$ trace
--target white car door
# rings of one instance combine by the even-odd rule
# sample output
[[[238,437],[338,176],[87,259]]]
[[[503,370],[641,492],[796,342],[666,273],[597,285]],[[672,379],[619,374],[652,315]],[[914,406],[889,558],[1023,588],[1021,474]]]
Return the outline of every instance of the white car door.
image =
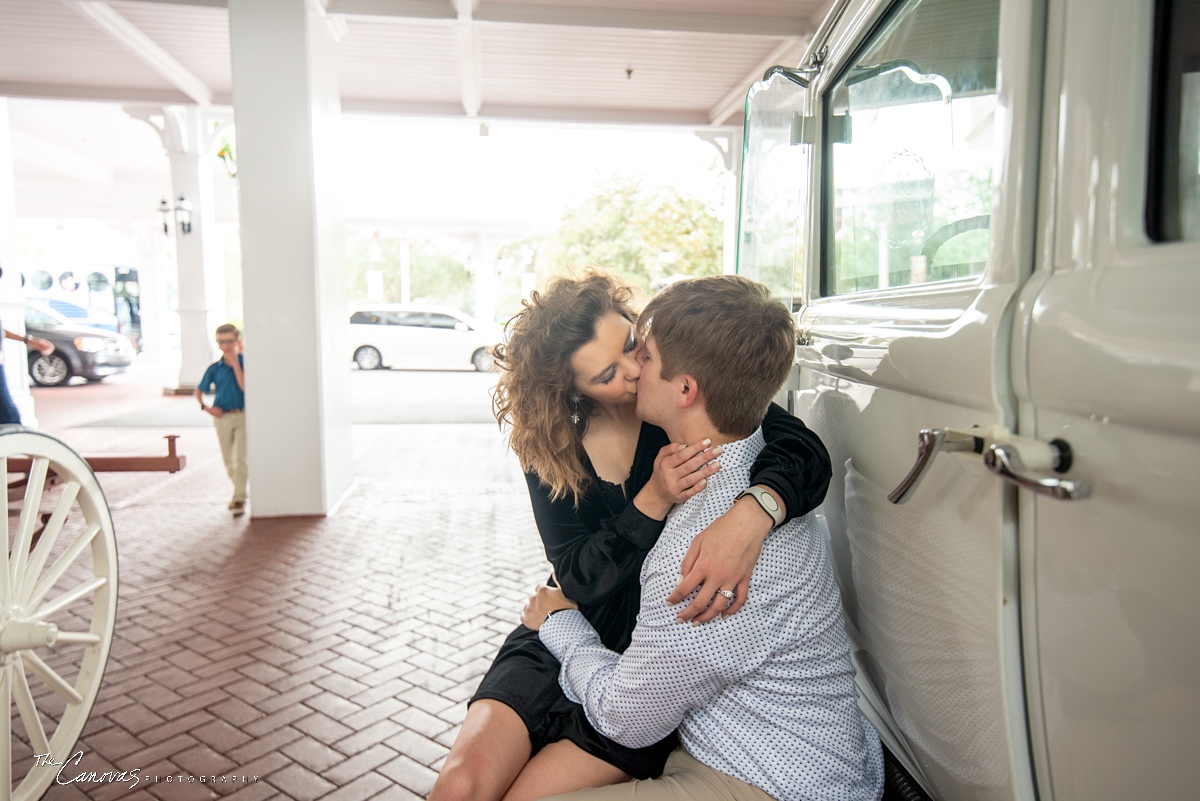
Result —
[[[471,365],[471,356],[474,349],[474,341],[477,336],[463,320],[445,313],[433,312],[429,315],[430,339],[435,343],[436,363],[442,367],[467,367]]]
[[[423,311],[393,310],[386,313],[388,345],[388,364],[395,367],[406,367],[427,366],[430,360],[429,354],[432,344],[428,324],[428,313]]]
[[[990,472],[974,451],[937,454],[900,505],[887,497],[913,468],[922,429],[951,430],[942,446],[957,446],[953,430],[1016,425],[1017,412],[1008,370],[1015,300],[1032,270],[1037,127],[1027,121],[1040,102],[1041,18],[1034,0],[912,0],[896,3],[862,0],[851,3],[835,27],[821,71],[811,77],[809,106],[797,128],[821,132],[811,152],[812,193],[798,248],[807,254],[795,412],[821,434],[834,460],[834,477],[824,506],[865,701],[887,745],[932,794],[941,799],[1030,799],[1033,791],[1022,684],[1015,490]]]
[[[1014,354],[1021,427],[1043,440],[1066,439],[1074,452],[1071,474],[1091,484],[1090,499],[1065,503],[1032,491],[1020,491],[1022,583],[1032,735],[1041,800],[1197,798],[1195,771],[1200,711],[1200,403],[1200,6],[1181,0],[1154,4],[1097,0],[1053,5],[1047,51],[1060,53],[1061,74],[1048,76],[1061,87],[1048,105],[1042,228],[1054,230],[1051,246],[1039,248],[1038,272],[1022,296]]]

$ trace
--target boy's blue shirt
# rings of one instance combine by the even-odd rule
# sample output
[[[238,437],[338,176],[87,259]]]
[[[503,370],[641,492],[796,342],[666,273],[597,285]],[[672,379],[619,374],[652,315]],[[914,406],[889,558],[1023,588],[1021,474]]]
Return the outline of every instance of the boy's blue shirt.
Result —
[[[226,364],[222,358],[208,367],[199,385],[200,392],[207,393],[215,391],[214,406],[226,411],[245,409],[245,396],[243,391],[238,385],[232,366]],[[244,369],[244,354],[238,354],[239,364]]]

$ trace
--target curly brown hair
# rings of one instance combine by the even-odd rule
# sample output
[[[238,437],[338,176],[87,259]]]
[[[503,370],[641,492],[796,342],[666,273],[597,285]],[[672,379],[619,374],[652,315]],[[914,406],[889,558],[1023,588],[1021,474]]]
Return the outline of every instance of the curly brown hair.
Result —
[[[634,323],[637,317],[631,306],[633,291],[616,277],[591,267],[577,277],[556,277],[543,292],[533,291],[520,310],[506,325],[507,344],[495,346],[492,353],[501,373],[493,399],[493,411],[501,426],[509,426],[509,442],[525,471],[535,473],[550,490],[552,501],[572,494],[576,504],[591,480],[583,465],[582,439],[595,404],[587,396],[574,403],[575,380],[571,359],[577,350],[595,337],[598,320],[613,310]],[[579,414],[579,425],[572,422],[572,413]]]

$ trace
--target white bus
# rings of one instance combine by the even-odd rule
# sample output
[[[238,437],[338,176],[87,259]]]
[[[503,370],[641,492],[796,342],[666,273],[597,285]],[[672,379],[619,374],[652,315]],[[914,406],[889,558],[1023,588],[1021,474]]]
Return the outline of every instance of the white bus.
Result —
[[[139,343],[141,334],[140,291],[137,269],[118,265],[73,265],[34,264],[24,266],[21,271],[22,286],[27,300],[44,304],[66,317],[98,327],[105,328],[127,335],[135,344]]]

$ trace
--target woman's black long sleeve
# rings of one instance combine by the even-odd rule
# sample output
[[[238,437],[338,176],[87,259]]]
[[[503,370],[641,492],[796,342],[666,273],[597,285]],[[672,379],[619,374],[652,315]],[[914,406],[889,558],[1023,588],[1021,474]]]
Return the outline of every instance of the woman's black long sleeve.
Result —
[[[584,493],[577,510],[570,496],[555,501],[550,499],[550,490],[534,473],[527,473],[526,478],[535,519],[548,558],[554,568],[558,583],[568,597],[582,606],[595,604],[629,581],[636,581],[644,558],[661,533],[665,522],[647,518],[631,502],[613,516],[606,507],[597,487]]]

